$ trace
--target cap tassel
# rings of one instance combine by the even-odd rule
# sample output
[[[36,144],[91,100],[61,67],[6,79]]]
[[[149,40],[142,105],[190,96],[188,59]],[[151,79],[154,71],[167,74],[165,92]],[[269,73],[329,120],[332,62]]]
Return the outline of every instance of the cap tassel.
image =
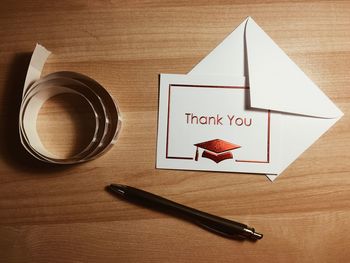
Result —
[[[196,148],[195,161],[198,161],[198,157],[199,153],[198,147]]]

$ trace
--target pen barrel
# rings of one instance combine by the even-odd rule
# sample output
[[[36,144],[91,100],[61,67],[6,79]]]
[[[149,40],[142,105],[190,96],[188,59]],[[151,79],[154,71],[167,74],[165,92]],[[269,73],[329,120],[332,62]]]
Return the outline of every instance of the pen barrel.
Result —
[[[151,208],[180,216],[209,230],[223,235],[231,237],[242,236],[246,237],[244,229],[248,228],[248,226],[244,224],[230,220],[207,213],[175,202],[157,195],[135,188],[128,186],[125,191],[124,197],[131,201],[147,206]]]

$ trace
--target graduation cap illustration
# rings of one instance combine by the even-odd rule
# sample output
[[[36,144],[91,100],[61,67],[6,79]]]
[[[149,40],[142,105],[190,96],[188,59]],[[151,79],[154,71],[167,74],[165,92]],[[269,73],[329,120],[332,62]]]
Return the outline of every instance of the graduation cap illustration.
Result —
[[[232,143],[219,139],[215,139],[213,140],[207,141],[195,144],[193,145],[197,147],[196,151],[195,160],[196,161],[198,161],[199,149],[199,148],[204,149],[203,154],[202,152],[202,157],[210,159],[217,163],[227,159],[233,159],[232,149],[233,150],[240,148],[241,146]]]

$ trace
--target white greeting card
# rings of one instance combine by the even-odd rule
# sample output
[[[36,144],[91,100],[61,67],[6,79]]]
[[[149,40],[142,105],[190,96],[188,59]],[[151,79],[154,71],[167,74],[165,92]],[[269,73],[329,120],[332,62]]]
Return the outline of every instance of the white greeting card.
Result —
[[[157,168],[202,170],[236,172],[263,173],[277,173],[279,169],[279,114],[267,110],[251,109],[250,104],[250,96],[249,87],[245,82],[245,77],[214,77],[162,74],[160,85],[159,118],[157,156]]]

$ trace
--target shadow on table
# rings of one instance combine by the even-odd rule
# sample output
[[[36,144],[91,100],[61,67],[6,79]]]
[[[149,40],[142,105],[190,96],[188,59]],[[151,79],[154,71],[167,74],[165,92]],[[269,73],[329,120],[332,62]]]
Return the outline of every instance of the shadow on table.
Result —
[[[19,135],[18,120],[20,106],[22,98],[22,93],[27,70],[31,57],[31,53],[18,53],[14,58],[9,66],[9,70],[4,83],[4,91],[1,103],[3,107],[3,111],[0,116],[0,154],[3,161],[14,169],[42,174],[46,174],[66,169],[73,166],[69,165],[55,165],[42,162],[36,159],[29,154],[21,144]]]

